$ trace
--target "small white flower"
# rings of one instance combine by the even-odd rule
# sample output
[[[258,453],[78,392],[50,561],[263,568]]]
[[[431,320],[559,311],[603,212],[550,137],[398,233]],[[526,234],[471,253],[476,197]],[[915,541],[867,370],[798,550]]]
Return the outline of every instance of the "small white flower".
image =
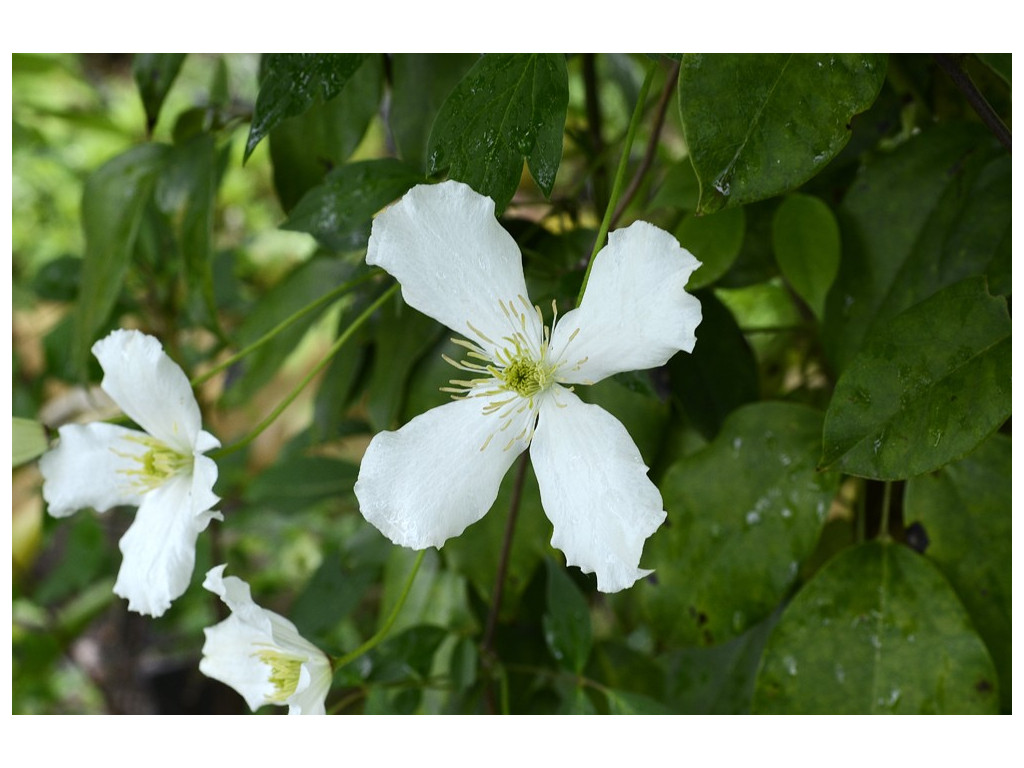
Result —
[[[325,654],[302,637],[292,623],[278,614],[260,607],[252,601],[248,584],[237,577],[223,577],[224,564],[209,570],[203,586],[218,595],[232,612],[229,617],[215,626],[204,629],[206,639],[199,668],[206,675],[230,686],[240,693],[253,711],[266,704],[289,705],[289,714],[325,714],[324,702],[331,685],[332,673],[329,661]]]
[[[113,591],[128,600],[130,610],[159,617],[187,587],[194,567],[196,538],[219,513],[211,509],[219,500],[212,490],[218,476],[215,461],[201,454],[220,445],[216,438],[201,429],[200,411],[186,375],[163,351],[157,339],[133,330],[116,330],[91,348],[104,371],[102,388],[144,432],[110,424],[65,425],[59,429],[59,444],[40,459],[44,495],[50,515],[61,518],[87,506],[102,512],[120,504],[139,507],[134,521],[119,543],[124,558]]]
[[[366,260],[382,267],[399,280],[405,302],[464,336],[465,360],[451,363],[467,375],[452,382],[455,401],[423,413],[395,432],[381,432],[373,438],[362,461],[355,489],[363,516],[396,544],[418,549],[440,545],[482,517],[493,504],[503,476],[518,456],[529,446],[544,509],[554,528],[551,544],[565,554],[568,563],[597,574],[599,590],[620,591],[651,572],[637,568],[645,539],[666,519],[660,494],[648,477],[641,455],[622,424],[599,406],[583,403],[572,390],[572,384],[591,384],[617,373],[662,365],[678,350],[692,351],[701,314],[699,301],[685,292],[686,281],[700,263],[667,232],[642,221],[610,234],[608,245],[597,254],[581,305],[545,328],[540,310],[528,302],[520,252],[511,236],[495,220],[493,202],[461,183],[416,187],[374,220]]]

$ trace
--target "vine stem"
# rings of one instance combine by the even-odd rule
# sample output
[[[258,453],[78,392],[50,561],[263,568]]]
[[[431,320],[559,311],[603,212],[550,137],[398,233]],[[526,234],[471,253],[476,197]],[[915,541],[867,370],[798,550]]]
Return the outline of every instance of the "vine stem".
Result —
[[[219,459],[231,454],[248,445],[271,424],[298,396],[301,392],[323,369],[358,329],[377,309],[397,292],[400,286],[396,282],[360,314],[338,338],[324,356],[277,407],[253,430],[242,439],[224,448],[216,450],[210,454],[211,458]]]
[[[420,550],[398,600],[388,616],[383,626],[370,638],[356,649],[336,659],[331,659],[332,671],[339,669],[375,647],[384,639],[394,624],[410,593],[412,585],[424,558],[426,550]]]
[[[886,542],[890,540],[889,527],[892,487],[892,481],[886,481],[884,484],[884,490],[879,531],[878,536],[879,541]]]
[[[594,258],[603,246],[609,230],[615,207],[621,195],[629,160],[631,148],[638,128],[644,113],[647,98],[656,68],[656,62],[650,59],[647,69],[626,135],[623,150],[613,183],[613,187],[587,267],[576,303],[577,307],[581,303],[593,264]]]
[[[976,86],[962,65],[960,58],[949,54],[933,54],[933,58],[963,94],[971,106],[985,124],[1001,143],[1011,152],[1011,135],[1010,131]]]

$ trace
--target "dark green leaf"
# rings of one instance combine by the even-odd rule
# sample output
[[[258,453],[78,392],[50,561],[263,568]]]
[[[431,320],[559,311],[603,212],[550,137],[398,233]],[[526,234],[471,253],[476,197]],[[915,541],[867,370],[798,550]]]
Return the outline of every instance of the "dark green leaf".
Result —
[[[366,58],[336,96],[325,102],[317,99],[302,113],[282,121],[270,131],[269,142],[274,174],[274,184],[283,209],[289,211],[311,189],[323,181],[327,173],[342,166],[361,142],[371,121],[377,113],[383,89],[383,60],[379,55]]]
[[[659,484],[669,520],[648,542],[643,564],[656,570],[653,578],[634,587],[659,637],[667,642],[708,645],[720,643],[742,633],[769,615],[795,583],[800,563],[812,552],[838,481],[836,474],[816,472],[815,459],[820,446],[821,413],[810,408],[793,404],[764,402],[738,408],[725,422],[719,435],[704,450],[675,462]]]
[[[39,456],[47,450],[48,442],[45,429],[41,423],[29,419],[14,417],[12,421],[12,467],[17,467]]]
[[[644,695],[622,691],[607,689],[605,691],[610,714],[625,715],[660,714],[671,714],[671,711],[662,704]]]
[[[365,593],[378,580],[380,573],[379,564],[362,562],[356,563],[345,562],[338,552],[331,552],[325,558],[303,591],[298,597],[288,613],[289,619],[295,623],[303,636],[312,639],[325,635],[329,629],[350,614],[357,606]]]
[[[261,64],[261,81],[244,155],[246,160],[262,138],[285,119],[299,114],[309,108],[317,98],[328,101],[338,94],[348,80],[362,64],[365,54],[310,54],[279,53],[265,55]]]
[[[850,117],[869,108],[881,88],[886,74],[886,57],[872,54],[720,54],[683,56],[678,83],[680,112],[689,152],[702,187],[698,212],[705,213],[762,199],[794,189],[820,171],[850,139]]]
[[[1012,557],[1011,440],[997,433],[963,460],[943,467],[939,472],[914,478],[907,482],[904,504],[904,520],[909,524],[916,522],[923,525],[928,544],[923,554],[936,564],[953,586],[990,651],[999,674],[1002,709],[1009,712],[1011,704]]]
[[[1011,416],[1011,328],[1005,299],[989,295],[982,276],[962,281],[901,313],[865,340],[864,346],[838,381],[824,424],[822,466],[835,466],[848,473],[883,480],[903,479],[933,470],[970,452]]]
[[[322,184],[309,190],[291,211],[288,220],[281,228],[310,233],[326,248],[338,252],[356,251],[366,247],[373,216],[384,207],[402,195],[415,184],[424,181],[423,177],[401,161],[391,158],[383,158],[344,165],[330,172]]]
[[[819,319],[823,316],[826,295],[835,278],[840,263],[840,235],[837,221],[830,208],[817,197],[796,193],[787,197],[777,209],[773,220],[772,241],[776,260],[783,275],[793,289],[808,305]]]
[[[1012,71],[1012,54],[1008,53],[978,53],[976,55],[981,61],[1001,78],[1007,85],[1011,85]]]
[[[568,100],[568,79],[564,57],[560,54],[490,54],[482,57],[459,83],[444,103],[431,131],[428,148],[428,168],[431,173],[446,171],[451,178],[467,183],[476,191],[493,199],[499,216],[511,199],[519,184],[524,156],[535,181],[545,195],[550,194],[561,158],[563,133]]]
[[[140,93],[147,119],[147,132],[151,132],[157,121],[164,100],[180,70],[186,54],[174,53],[135,53],[132,62],[133,75]]]
[[[140,226],[156,178],[164,165],[169,148],[158,144],[143,144],[113,158],[91,174],[85,182],[82,201],[82,219],[86,243],[74,329],[73,357],[75,370],[84,376],[88,353],[96,334],[107,320],[120,292],[127,267],[134,249]]]
[[[585,598],[562,566],[551,559],[547,559],[547,607],[543,619],[544,636],[549,649],[561,666],[578,674],[582,672],[590,654],[592,643],[592,633],[589,607]]]
[[[656,397],[636,387],[631,388],[625,383],[631,380],[623,376],[605,379],[591,386],[579,387],[576,392],[584,402],[599,405],[618,419],[627,429],[646,463],[653,464],[661,446],[668,422],[669,406]],[[639,372],[638,377],[646,377],[645,372]]]
[[[991,659],[958,599],[937,569],[924,558],[900,545],[870,542],[838,554],[790,603],[769,639],[755,687],[754,711],[761,713],[871,714],[876,713],[941,714],[994,713],[998,708],[997,681]]]
[[[269,508],[284,512],[299,512],[327,499],[350,497],[359,467],[348,462],[326,457],[296,455],[278,461],[254,477],[247,487],[245,497],[250,504]]]
[[[412,678],[421,679],[429,674],[435,653],[447,633],[443,628],[437,626],[419,625],[410,628],[384,641],[373,654],[374,660],[370,679],[379,682],[396,682]]]
[[[692,253],[702,263],[688,281],[687,288],[691,290],[712,284],[729,269],[739,254],[744,240],[745,222],[745,212],[743,208],[734,208],[711,215],[701,216],[690,215],[686,217],[674,232],[681,245]]]

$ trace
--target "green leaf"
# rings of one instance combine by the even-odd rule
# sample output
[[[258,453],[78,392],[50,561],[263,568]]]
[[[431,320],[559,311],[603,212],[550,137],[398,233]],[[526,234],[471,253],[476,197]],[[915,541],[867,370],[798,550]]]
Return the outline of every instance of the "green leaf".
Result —
[[[179,53],[135,53],[132,62],[133,75],[141,96],[147,120],[147,133],[151,133],[157,121],[164,100],[179,72],[186,55]]]
[[[1007,85],[1011,85],[1012,71],[1012,54],[1008,53],[979,53],[975,54],[985,65],[999,76]]]
[[[700,214],[769,197],[794,189],[817,173],[848,143],[850,117],[869,108],[880,90],[886,74],[886,56],[871,54],[720,54],[683,56],[678,83],[680,112],[689,153],[701,184]]]
[[[837,474],[816,472],[814,460],[820,447],[821,413],[797,404],[762,402],[738,408],[725,422],[717,438],[704,449],[673,464],[659,485],[668,515],[667,523],[647,543],[643,565],[656,569],[654,577],[633,587],[660,638],[673,643],[711,645],[739,635],[768,616],[793,586],[801,562],[811,554],[838,483]]]
[[[989,295],[982,276],[959,282],[893,318],[885,327],[872,334],[837,383],[824,423],[822,466],[839,468],[847,473],[882,480],[902,479],[931,471],[970,452],[1004,422],[1011,414],[1011,327],[1005,299]]]
[[[431,131],[428,147],[428,167],[431,174],[448,170],[449,177],[466,183],[478,192],[494,199],[497,215],[501,214],[517,189],[522,175],[522,160],[526,158],[532,176],[545,195],[550,195],[561,158],[563,133],[568,101],[568,77],[564,57],[560,54],[490,54],[482,57],[459,83],[444,103]]]
[[[682,246],[688,250],[701,262],[701,266],[693,273],[687,285],[689,291],[712,284],[727,272],[739,254],[744,240],[746,219],[744,208],[735,208],[704,216],[691,215],[686,217],[675,231],[675,235]]]
[[[86,244],[73,335],[72,355],[75,370],[84,378],[89,352],[95,335],[107,320],[120,292],[126,271],[136,243],[140,225],[156,179],[166,160],[169,148],[158,144],[143,144],[115,157],[93,172],[85,182],[82,200],[82,219]]]
[[[912,138],[889,155],[882,155],[861,169],[840,208],[843,252],[838,274],[827,299],[822,335],[827,354],[839,372],[845,369],[871,330],[885,328],[896,314],[945,287],[973,275],[988,274],[993,292],[1008,293],[1009,277],[1011,180],[1009,156],[981,126],[956,123],[937,126]]]
[[[335,96],[326,101],[316,98],[310,106],[299,114],[282,121],[270,131],[269,142],[275,188],[284,211],[290,211],[308,191],[323,181],[327,173],[343,165],[360,144],[372,119],[377,115],[383,89],[383,58],[378,55],[366,58]]]
[[[604,690],[608,703],[610,714],[625,715],[659,714],[663,715],[672,713],[667,707],[645,695],[609,689]]]
[[[324,248],[339,252],[348,252],[366,248],[372,219],[375,214],[416,184],[424,181],[423,176],[393,157],[345,164],[330,172],[321,185],[311,188],[294,207],[282,229],[311,233]]]
[[[479,58],[479,54],[395,54],[390,57],[391,71],[391,101],[388,119],[399,155],[404,161],[425,172],[428,141],[431,127],[446,97]]]
[[[973,630],[968,615],[940,573],[927,559],[900,545],[869,542],[837,555],[800,591],[785,611],[768,642],[756,683],[753,706],[756,713],[874,714],[879,713],[936,714],[996,713],[998,706],[995,670],[982,641]]]
[[[246,161],[262,138],[285,119],[300,114],[311,106],[318,97],[327,102],[338,94],[362,63],[366,54],[311,54],[277,53],[264,55],[261,65],[261,81],[243,157]]]
[[[326,457],[296,455],[278,461],[254,477],[245,489],[245,497],[249,504],[290,513],[299,512],[327,499],[336,499],[350,495],[358,473],[358,467],[348,462]]]
[[[992,656],[999,675],[1002,709],[1007,712],[1011,709],[1012,555],[1011,439],[996,433],[961,461],[947,465],[937,472],[914,478],[907,482],[904,500],[904,520],[909,524],[916,522],[923,526],[929,543],[923,554],[936,564],[953,586]]]
[[[48,447],[48,440],[44,426],[39,422],[24,418],[12,417],[12,467],[17,467],[34,459],[44,453]]]
[[[672,391],[675,402],[700,432],[709,440],[717,434],[725,418],[740,406],[758,399],[760,392],[757,364],[753,352],[731,313],[712,292],[698,292],[703,318],[697,330],[698,341],[692,354],[676,354],[668,363]]]
[[[772,228],[772,242],[776,260],[783,275],[793,289],[808,305],[819,319],[823,316],[826,295],[836,276],[840,260],[840,236],[838,223],[830,208],[817,197],[801,194],[787,196],[775,212]]]
[[[590,653],[592,645],[592,633],[589,607],[585,598],[562,566],[551,559],[547,559],[547,605],[543,620],[544,637],[550,651],[561,666],[578,674],[582,673]]]

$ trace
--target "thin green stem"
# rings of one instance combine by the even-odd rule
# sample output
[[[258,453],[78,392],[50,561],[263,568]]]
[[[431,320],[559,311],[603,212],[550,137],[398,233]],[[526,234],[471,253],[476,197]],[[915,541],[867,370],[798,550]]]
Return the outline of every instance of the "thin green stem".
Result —
[[[211,369],[193,378],[190,383],[194,387],[201,384],[268,342],[290,325],[324,305],[338,298],[354,288],[382,273],[382,270],[374,270],[342,284],[286,318],[257,340],[237,352]]]
[[[881,518],[878,536],[879,541],[886,542],[890,540],[889,527],[892,487],[891,481],[886,481],[884,485],[883,500],[881,514]]]
[[[248,445],[272,423],[298,396],[301,392],[330,361],[363,323],[384,303],[398,291],[399,284],[395,283],[360,314],[338,338],[324,356],[277,407],[253,430],[242,439],[226,447],[208,454],[216,460],[231,454]]]
[[[425,555],[426,550],[420,550],[415,561],[398,600],[380,630],[356,649],[336,659],[332,659],[332,670],[339,669],[375,647],[385,638],[396,620],[407,599],[414,581]]]
[[[622,193],[631,150],[636,133],[644,113],[648,94],[656,69],[656,62],[652,59],[648,64],[646,73],[626,135],[622,153],[609,200],[592,252],[577,300],[577,306],[581,303],[595,256],[603,246],[608,233],[616,205]]]

